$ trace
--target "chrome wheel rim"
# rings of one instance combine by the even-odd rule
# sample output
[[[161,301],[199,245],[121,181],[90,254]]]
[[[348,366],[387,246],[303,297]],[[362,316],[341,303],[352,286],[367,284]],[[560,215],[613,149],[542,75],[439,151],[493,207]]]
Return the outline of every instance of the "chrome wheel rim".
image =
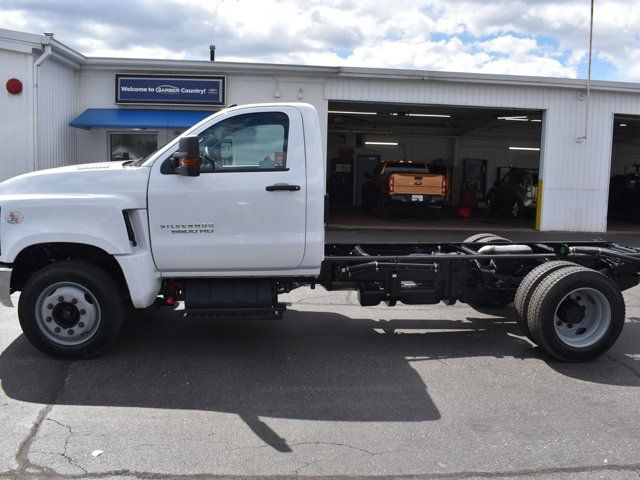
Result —
[[[592,288],[579,288],[570,292],[559,302],[554,314],[554,325],[555,331],[561,341],[572,348],[587,348],[592,346],[605,336],[611,324],[612,315],[610,303],[603,293]]]
[[[101,312],[96,297],[90,290],[83,286],[72,282],[59,282],[48,287],[39,295],[35,305],[36,322],[42,333],[51,341],[62,346],[77,346],[86,342],[96,334],[101,320]]]

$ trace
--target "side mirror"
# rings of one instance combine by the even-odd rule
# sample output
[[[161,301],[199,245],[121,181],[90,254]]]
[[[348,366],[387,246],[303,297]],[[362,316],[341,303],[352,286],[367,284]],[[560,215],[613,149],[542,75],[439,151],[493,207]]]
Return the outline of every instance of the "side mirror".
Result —
[[[184,176],[200,176],[200,161],[199,140],[197,136],[187,136],[180,139],[179,144],[179,150],[175,156],[178,161],[178,165],[175,169],[175,172]]]

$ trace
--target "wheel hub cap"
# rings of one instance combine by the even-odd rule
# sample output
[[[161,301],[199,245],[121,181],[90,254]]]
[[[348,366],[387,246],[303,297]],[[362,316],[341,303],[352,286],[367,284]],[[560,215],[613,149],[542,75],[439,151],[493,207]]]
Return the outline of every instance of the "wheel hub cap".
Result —
[[[36,302],[35,311],[37,325],[45,336],[54,343],[63,346],[76,346],[86,342],[95,334],[100,323],[101,315],[100,308],[93,293],[84,286],[70,282],[60,282],[49,287],[40,294]]]
[[[592,346],[605,336],[611,323],[612,315],[610,303],[604,294],[596,289],[588,288],[579,288],[568,293],[560,302],[555,312],[554,325],[556,333],[561,341],[572,348],[587,348]]]

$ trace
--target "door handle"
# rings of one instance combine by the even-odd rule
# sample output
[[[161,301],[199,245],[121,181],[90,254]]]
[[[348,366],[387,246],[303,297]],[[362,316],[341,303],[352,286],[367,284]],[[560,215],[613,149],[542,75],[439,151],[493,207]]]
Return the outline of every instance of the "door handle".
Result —
[[[272,192],[273,191],[299,191],[301,187],[297,185],[281,184],[275,184],[266,187],[266,191]]]

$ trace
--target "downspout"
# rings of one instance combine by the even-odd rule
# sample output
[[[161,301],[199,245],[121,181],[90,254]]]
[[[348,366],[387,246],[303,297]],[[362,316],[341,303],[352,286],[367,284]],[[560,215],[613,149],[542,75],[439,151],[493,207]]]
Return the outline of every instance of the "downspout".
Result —
[[[44,48],[43,52],[35,61],[33,67],[33,130],[34,134],[33,147],[33,171],[37,171],[39,166],[38,157],[38,105],[39,67],[52,53],[51,46],[48,42],[48,37],[46,40],[47,43],[43,43]]]
[[[586,140],[588,135],[588,131],[590,108],[590,101],[591,79],[592,55],[593,25],[594,13],[594,1],[596,0],[591,0],[590,25],[589,49],[588,66],[588,70],[586,92],[586,105],[585,122],[584,131],[583,135],[577,137],[577,141],[581,142]]]

